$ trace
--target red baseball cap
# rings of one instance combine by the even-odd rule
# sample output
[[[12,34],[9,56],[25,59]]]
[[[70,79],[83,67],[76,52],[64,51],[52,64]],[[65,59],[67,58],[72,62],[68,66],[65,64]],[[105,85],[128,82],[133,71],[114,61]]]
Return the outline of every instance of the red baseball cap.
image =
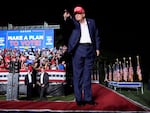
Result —
[[[29,71],[32,71],[33,70],[32,66],[28,66]]]
[[[74,13],[82,13],[80,14],[84,13],[85,13],[85,12],[84,8],[80,6],[76,6],[74,9]]]

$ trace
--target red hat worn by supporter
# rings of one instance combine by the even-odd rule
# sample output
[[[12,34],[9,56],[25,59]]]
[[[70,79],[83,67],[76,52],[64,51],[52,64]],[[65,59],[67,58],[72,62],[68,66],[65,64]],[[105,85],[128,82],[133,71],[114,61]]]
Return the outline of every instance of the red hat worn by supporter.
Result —
[[[85,13],[85,12],[84,8],[80,6],[76,6],[74,9],[74,13]]]
[[[33,70],[32,66],[29,66],[28,68],[31,72]]]

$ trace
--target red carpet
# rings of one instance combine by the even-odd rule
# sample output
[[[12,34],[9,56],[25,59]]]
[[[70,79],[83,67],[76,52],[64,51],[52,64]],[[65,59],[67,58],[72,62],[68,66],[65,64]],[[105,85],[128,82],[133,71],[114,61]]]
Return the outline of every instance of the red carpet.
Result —
[[[70,102],[58,102],[40,101],[0,101],[0,111],[47,111],[64,112],[79,112],[77,111],[84,112],[88,111],[95,112],[107,112],[116,111],[114,112],[121,111],[135,111],[148,112],[148,109],[146,109],[142,106],[131,101],[123,97],[111,90],[101,85],[96,83],[97,84],[92,84],[93,94],[95,101],[99,104],[94,106],[92,105],[88,105],[81,107],[77,106],[75,102],[74,101]]]

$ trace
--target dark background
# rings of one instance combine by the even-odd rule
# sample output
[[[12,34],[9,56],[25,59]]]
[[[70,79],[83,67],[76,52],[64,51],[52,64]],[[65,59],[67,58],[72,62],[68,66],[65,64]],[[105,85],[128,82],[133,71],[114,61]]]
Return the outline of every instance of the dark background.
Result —
[[[7,26],[8,23],[15,25],[36,25],[43,24],[44,20],[49,24],[61,24],[61,21],[64,9],[68,9],[71,13],[76,5],[81,5],[85,8],[86,12],[86,16],[95,19],[100,32],[101,40],[101,54],[106,57],[115,56],[112,58],[119,58],[132,56],[135,60],[137,54],[141,58],[140,60],[145,80],[148,80],[150,74],[149,71],[149,46],[148,48],[149,42],[149,30],[148,32],[149,26],[148,27],[149,19],[149,7],[147,2],[135,1],[107,1],[103,2],[99,0],[64,0],[42,1],[31,1],[26,0],[14,1],[9,1],[5,0],[1,5],[0,12],[0,26]]]

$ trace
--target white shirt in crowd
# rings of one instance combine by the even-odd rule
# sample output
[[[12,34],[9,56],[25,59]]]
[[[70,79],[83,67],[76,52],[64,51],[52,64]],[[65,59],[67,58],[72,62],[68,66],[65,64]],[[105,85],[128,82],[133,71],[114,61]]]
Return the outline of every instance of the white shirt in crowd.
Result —
[[[30,84],[32,82],[32,78],[31,74],[33,73],[29,72],[28,74],[29,82]]]
[[[40,83],[43,84],[43,82],[44,72],[42,72],[40,78]]]

